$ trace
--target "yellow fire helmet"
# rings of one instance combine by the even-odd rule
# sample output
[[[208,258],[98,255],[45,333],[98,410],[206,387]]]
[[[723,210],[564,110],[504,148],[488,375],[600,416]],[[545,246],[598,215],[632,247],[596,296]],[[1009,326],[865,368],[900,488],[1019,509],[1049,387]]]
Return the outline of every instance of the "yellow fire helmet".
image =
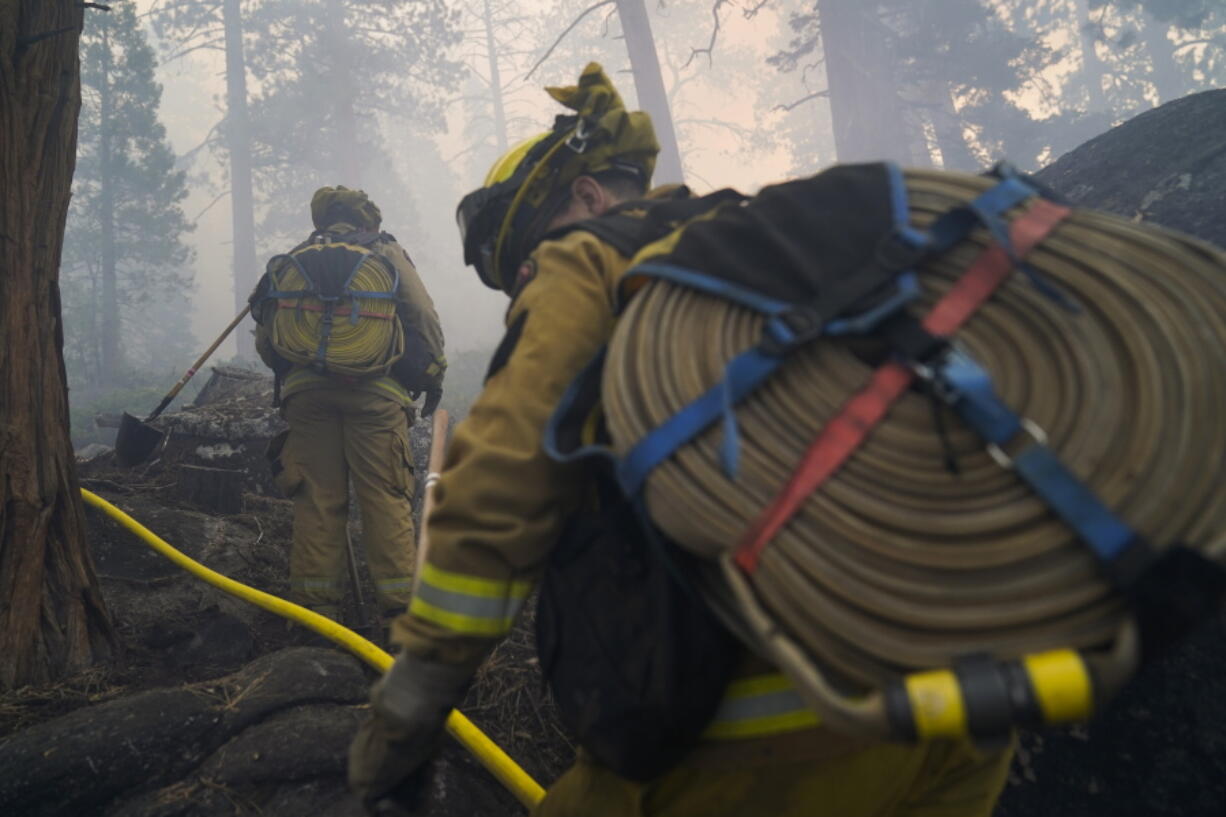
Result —
[[[357,227],[369,230],[378,230],[381,223],[381,211],[364,191],[338,186],[333,187],[322,187],[315,191],[310,204],[311,216],[316,229],[323,230],[339,221],[348,221]]]
[[[510,293],[517,268],[544,235],[544,228],[567,200],[570,183],[579,176],[611,171],[632,175],[649,184],[659,147],[649,115],[642,112],[627,112],[620,96],[599,64],[591,63],[583,70],[577,85],[545,89],[554,99],[577,113],[557,116],[553,129],[518,144],[495,162],[481,187],[463,198],[457,209],[457,220],[464,248],[465,262],[473,266],[485,285]]]

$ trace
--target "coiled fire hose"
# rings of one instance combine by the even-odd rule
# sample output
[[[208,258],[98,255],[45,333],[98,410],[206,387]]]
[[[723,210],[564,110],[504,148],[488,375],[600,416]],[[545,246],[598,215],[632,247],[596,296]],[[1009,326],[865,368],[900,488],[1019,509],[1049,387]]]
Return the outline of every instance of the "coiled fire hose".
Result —
[[[981,438],[919,390],[907,393],[869,438],[767,546],[752,576],[737,568],[729,555],[745,532],[783,487],[807,445],[873,373],[873,341],[825,339],[805,346],[736,410],[741,465],[735,479],[722,468],[718,422],[655,469],[644,488],[653,521],[679,545],[710,558],[703,585],[718,609],[738,611],[734,628],[782,667],[826,722],[861,735],[892,734],[882,689],[926,674],[938,710],[962,705],[947,667],[969,654],[1024,661],[1049,719],[1083,718],[1090,713],[1074,700],[1105,698],[1132,673],[1139,652],[1131,614],[1097,571],[1093,555],[1016,475],[990,456]],[[1003,401],[1045,433],[1053,450],[1113,510],[1157,547],[1181,542],[1220,559],[1226,552],[1226,256],[1190,238],[1094,212],[1076,211],[1030,254],[1029,263],[1081,306],[1076,314],[1053,302],[1017,272],[955,337],[990,373]],[[636,295],[618,325],[604,370],[604,407],[615,450],[622,457],[647,434],[722,379],[727,363],[761,339],[763,317],[730,302],[664,281],[653,281]],[[975,197],[994,183],[979,176],[908,171],[912,225],[925,229],[938,215]],[[924,295],[909,311],[922,316],[990,242],[981,229],[953,251],[919,269]]]
[[[308,628],[341,646],[380,672],[386,672],[393,662],[392,656],[358,634],[327,618],[305,608],[238,582],[208,568],[177,550],[116,506],[83,488],[81,492],[86,503],[98,509],[137,536],[147,545],[190,573],[227,593]],[[447,731],[467,749],[529,810],[543,799],[544,790],[497,745],[464,715],[453,709],[446,722]]]
[[[357,298],[358,320],[352,319],[353,299],[340,299],[333,307],[332,325],[327,337],[328,369],[342,374],[359,376],[374,370],[403,353],[404,342],[401,328],[395,318],[396,303],[393,299],[373,298]],[[322,302],[315,298],[279,299],[277,312],[271,324],[271,342],[277,350],[298,350],[302,357],[299,363],[308,363],[313,360],[319,345],[325,313]],[[358,292],[389,292],[393,277],[373,258],[359,266],[349,287]],[[304,291],[310,286],[295,266],[288,262],[275,276],[275,286],[282,292]],[[313,252],[313,244],[300,252]]]

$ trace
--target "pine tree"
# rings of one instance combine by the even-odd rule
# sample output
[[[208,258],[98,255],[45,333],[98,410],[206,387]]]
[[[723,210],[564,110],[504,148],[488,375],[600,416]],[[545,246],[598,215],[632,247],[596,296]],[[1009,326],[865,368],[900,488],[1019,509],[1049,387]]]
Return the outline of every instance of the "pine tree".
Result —
[[[443,129],[443,107],[463,77],[463,69],[450,52],[460,41],[459,14],[442,0],[262,0],[248,14],[253,35],[247,68],[260,89],[250,103],[256,151],[255,176],[262,203],[264,240],[283,241],[302,234],[311,192],[319,186],[338,184],[366,189],[381,207],[388,225],[413,237],[412,180],[397,179],[389,153],[399,148],[398,129],[427,133]]]
[[[1050,151],[1050,136],[1019,99],[1024,91],[1058,55],[1024,29],[1011,28],[1001,16],[997,4],[973,0],[810,0],[807,9],[792,16],[793,42],[767,61],[785,73],[820,64],[825,68],[830,104],[840,161],[887,158],[917,164],[930,164],[938,154],[945,167],[970,170],[1006,156],[1025,166],[1035,166],[1039,156]]]
[[[245,21],[259,0],[194,0],[190,2],[164,2],[154,0],[150,12],[151,25],[165,46],[168,60],[181,59],[194,52],[211,50],[224,52],[226,95],[224,120],[210,132],[210,146],[224,158],[228,173],[232,228],[233,271],[235,310],[241,310],[258,279],[252,173],[253,151],[248,95]],[[254,357],[252,333],[239,331],[235,335],[240,357]]]
[[[179,205],[187,194],[184,171],[175,170],[175,157],[158,117],[162,89],[154,80],[155,59],[129,3],[116,3],[111,14],[90,16],[81,38],[82,70],[82,104],[77,167],[66,235],[63,265],[66,354],[74,374],[88,382],[112,385],[124,379],[124,345],[139,346],[143,338],[170,335],[190,344],[190,333],[184,332],[183,294],[191,288],[193,253],[182,241],[192,228]],[[154,361],[177,351],[159,344]],[[169,315],[162,307],[173,303],[178,309]]]

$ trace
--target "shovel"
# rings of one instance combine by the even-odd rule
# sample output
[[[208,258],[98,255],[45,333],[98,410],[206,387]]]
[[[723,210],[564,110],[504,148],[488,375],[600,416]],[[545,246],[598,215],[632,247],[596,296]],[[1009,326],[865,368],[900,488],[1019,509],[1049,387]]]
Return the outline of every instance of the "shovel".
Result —
[[[122,417],[116,439],[115,450],[116,459],[123,467],[132,467],[144,461],[162,440],[164,433],[148,425],[162,413],[181,390],[232,331],[251,312],[249,304],[238,314],[213,343],[195,362],[162,400],[155,410],[143,421],[125,412]]]

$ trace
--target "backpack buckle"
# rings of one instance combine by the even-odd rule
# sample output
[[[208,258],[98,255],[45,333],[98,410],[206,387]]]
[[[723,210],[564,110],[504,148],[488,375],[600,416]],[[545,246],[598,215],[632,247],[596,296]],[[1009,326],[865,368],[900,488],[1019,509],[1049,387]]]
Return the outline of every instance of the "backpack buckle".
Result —
[[[764,353],[773,357],[780,357],[822,334],[825,323],[820,312],[811,306],[794,306],[768,319],[763,328],[763,336],[759,346]]]

